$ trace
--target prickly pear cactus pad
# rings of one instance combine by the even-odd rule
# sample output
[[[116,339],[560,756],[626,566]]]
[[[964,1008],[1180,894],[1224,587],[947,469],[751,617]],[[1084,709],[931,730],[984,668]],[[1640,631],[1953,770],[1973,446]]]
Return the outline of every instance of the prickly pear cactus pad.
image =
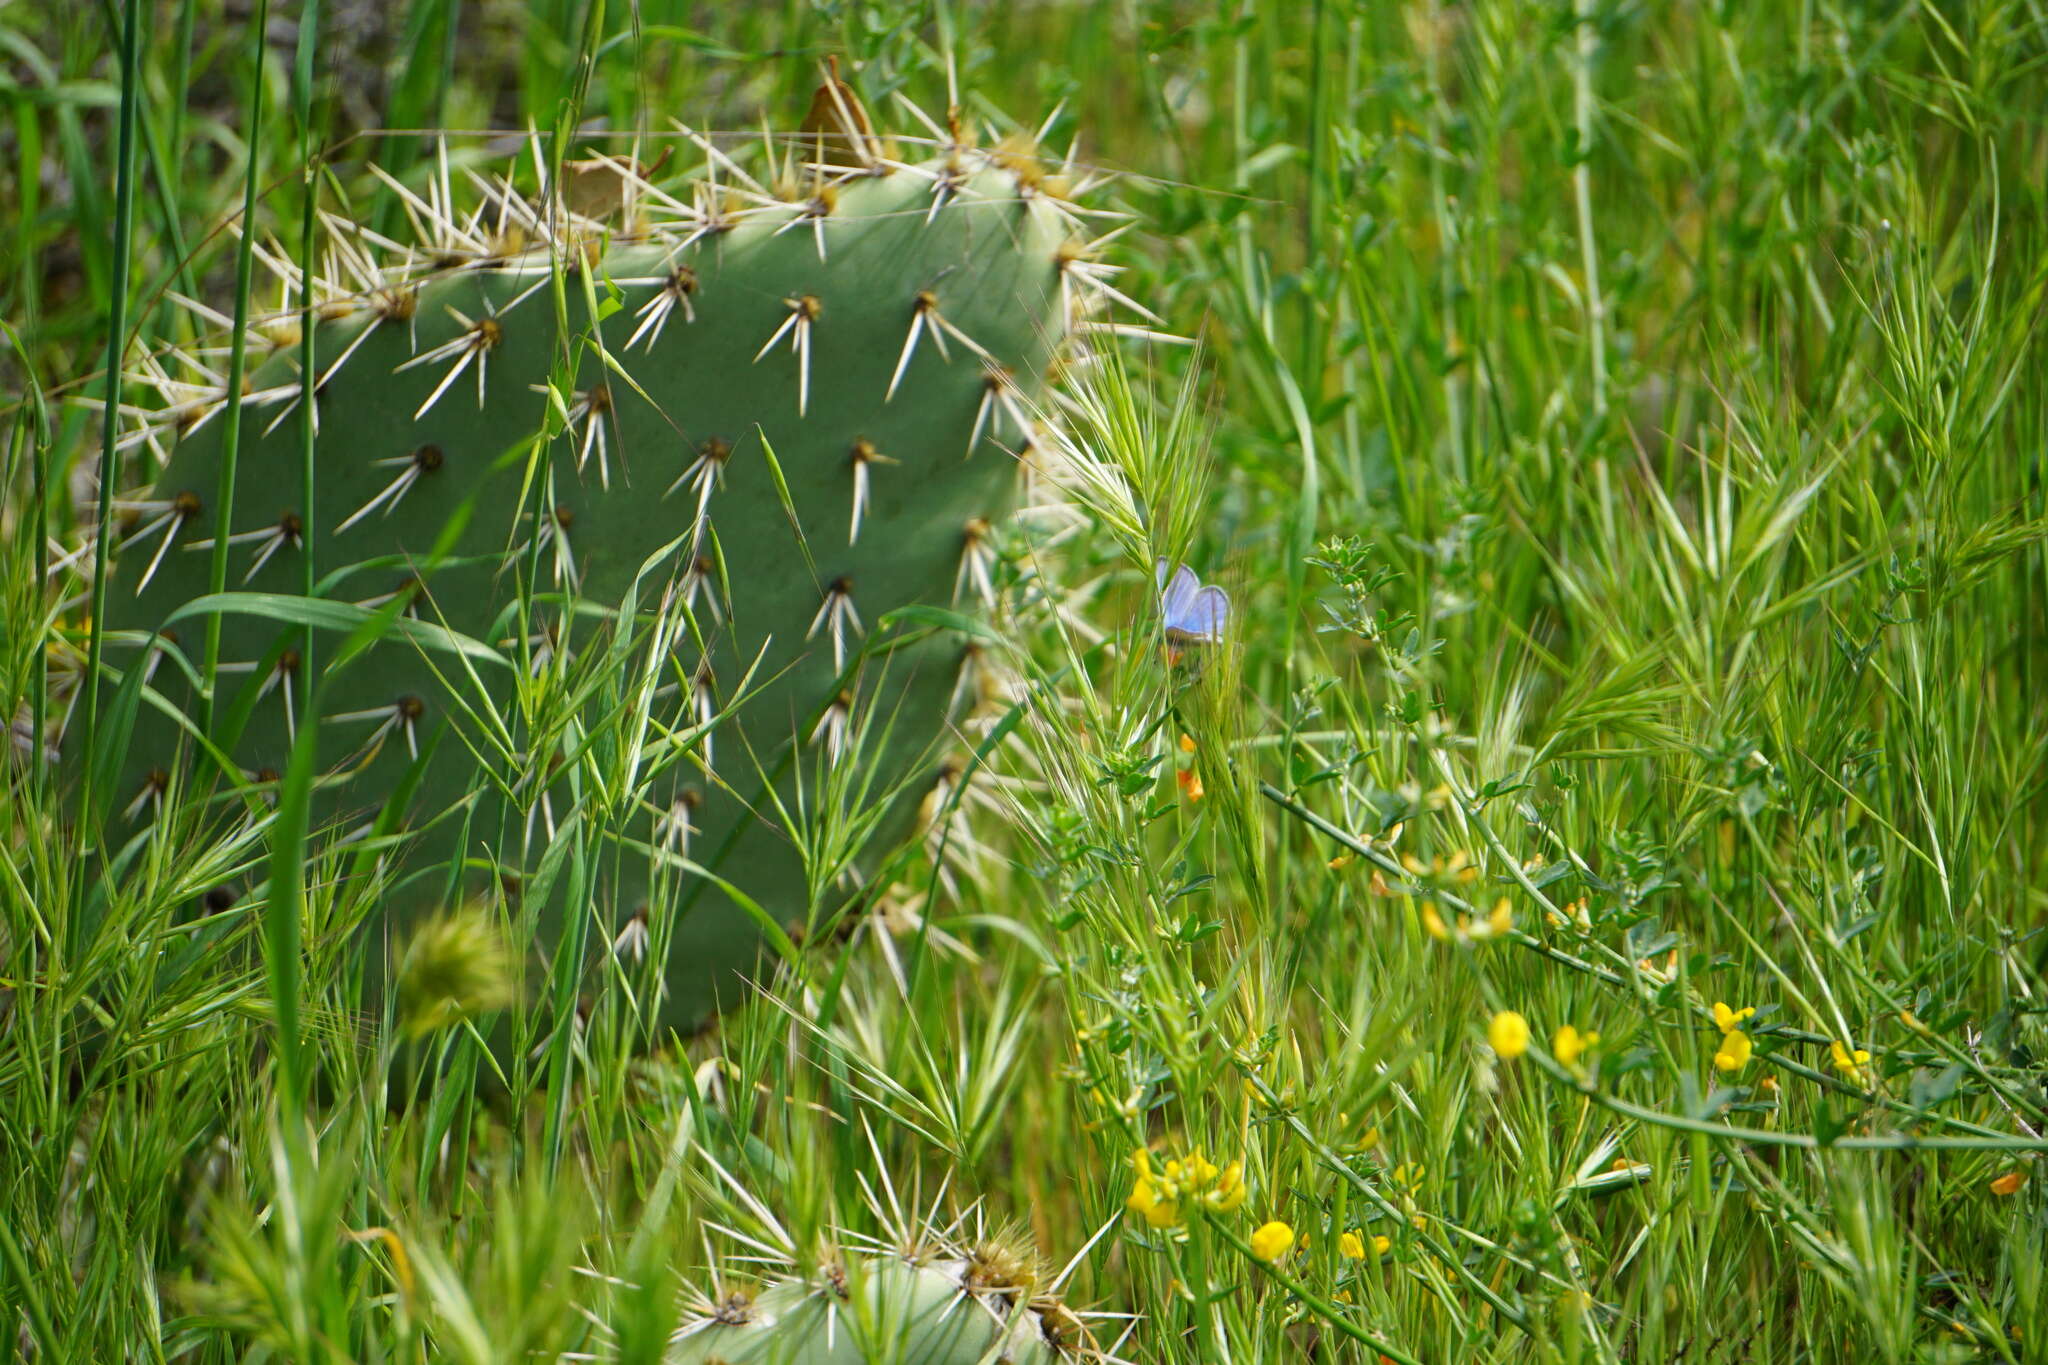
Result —
[[[997,1238],[961,1247],[928,1235],[915,1244],[839,1258],[812,1275],[786,1274],[757,1287],[733,1287],[698,1305],[679,1330],[666,1357],[668,1365],[856,1365],[884,1361],[894,1365],[975,1365],[988,1360],[1043,1365],[1076,1360],[1109,1361],[1081,1314],[1063,1302],[1030,1257],[1016,1253]]]
[[[1063,179],[1014,146],[979,151],[952,135],[912,152],[864,134],[794,136],[772,180],[694,135],[702,171],[655,181],[624,157],[571,163],[561,196],[538,195],[540,156],[510,174],[451,173],[446,151],[423,186],[384,182],[413,226],[408,248],[331,213],[312,291],[315,414],[310,489],[304,475],[300,314],[254,329],[231,498],[221,501],[226,399],[215,354],[150,359],[138,377],[164,400],[135,417],[129,448],[162,460],[154,485],[122,500],[105,648],[113,671],[147,677],[109,808],[108,850],[163,836],[166,813],[206,798],[223,822],[264,820],[300,726],[318,726],[320,771],[313,818],[329,876],[376,878],[385,924],[487,887],[505,889],[538,966],[567,951],[586,975],[618,962],[677,1027],[703,1020],[756,968],[763,934],[816,922],[915,820],[976,691],[966,614],[987,586],[992,527],[1014,499],[1038,393],[1091,301],[1111,294]],[[388,607],[384,634],[337,670],[351,628]],[[211,709],[203,693],[209,620],[220,630]],[[211,596],[213,551],[226,538],[226,597]],[[287,256],[260,250],[290,284],[304,279]]]

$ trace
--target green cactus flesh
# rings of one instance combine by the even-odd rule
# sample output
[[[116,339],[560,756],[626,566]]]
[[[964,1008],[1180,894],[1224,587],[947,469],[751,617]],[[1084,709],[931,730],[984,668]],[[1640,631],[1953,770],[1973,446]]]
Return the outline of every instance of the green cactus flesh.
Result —
[[[303,506],[296,346],[282,346],[251,373],[231,513],[216,506],[225,420],[214,412],[179,438],[149,498],[132,508],[108,609],[109,662],[122,670],[148,658],[151,677],[112,797],[113,842],[139,837],[167,783],[212,796],[229,818],[260,819],[265,784],[288,766],[295,710],[318,688],[321,779],[313,815],[328,839],[401,832],[374,860],[398,916],[494,882],[551,888],[522,909],[540,950],[651,945],[667,1023],[687,1028],[729,1001],[758,960],[761,916],[724,891],[727,882],[778,923],[803,922],[813,899],[788,812],[817,810],[835,758],[858,777],[874,815],[870,849],[904,834],[934,780],[974,647],[940,615],[885,629],[897,608],[954,603],[988,526],[1016,496],[1022,398],[1035,390],[1067,332],[1073,212],[1004,158],[954,153],[921,167],[848,173],[810,200],[627,233],[551,272],[548,253],[475,254],[320,309],[313,506]],[[323,630],[306,664],[296,608],[243,596],[219,614],[222,664],[209,740],[239,770],[229,777],[195,740],[212,537],[231,535],[230,591],[291,598],[311,567],[320,599],[372,607],[406,593],[410,618],[320,685],[347,635]],[[579,885],[544,856],[573,816],[606,830],[592,884]],[[578,695],[568,657],[596,646],[626,664]],[[684,834],[691,866],[658,857]],[[542,690],[531,679],[552,668],[572,682]],[[628,917],[645,901],[644,940]],[[868,717],[858,766],[849,756]]]
[[[1033,1294],[1027,1286],[982,1283],[973,1251],[926,1256],[875,1255],[857,1260],[849,1270],[809,1279],[783,1279],[756,1293],[730,1292],[678,1331],[666,1356],[667,1365],[969,1365],[996,1360],[1021,1365],[1100,1357],[1079,1317],[1052,1295]]]

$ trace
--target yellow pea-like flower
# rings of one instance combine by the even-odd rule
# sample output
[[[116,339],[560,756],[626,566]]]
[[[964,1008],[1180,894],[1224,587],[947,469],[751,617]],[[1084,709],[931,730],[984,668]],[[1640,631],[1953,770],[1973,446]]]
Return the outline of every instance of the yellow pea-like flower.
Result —
[[[1251,1252],[1257,1260],[1270,1263],[1277,1261],[1293,1249],[1295,1242],[1295,1233],[1288,1224],[1276,1220],[1267,1222],[1252,1233],[1250,1240]]]
[[[1512,907],[1506,896],[1497,900],[1488,916],[1487,922],[1490,933],[1496,936],[1504,936],[1513,930],[1513,916]]]
[[[1145,1210],[1143,1215],[1148,1225],[1155,1229],[1162,1229],[1178,1226],[1181,1221],[1178,1203],[1174,1201],[1158,1200]]]
[[[1866,1049],[1851,1049],[1843,1042],[1838,1040],[1829,1044],[1834,1067],[1845,1076],[1862,1083],[1868,1080],[1867,1068],[1872,1056]]]
[[[1600,1036],[1595,1030],[1582,1033],[1572,1025],[1564,1024],[1556,1032],[1552,1041],[1552,1052],[1559,1062],[1566,1067],[1575,1067],[1584,1053],[1599,1041]]]
[[[1525,1017],[1514,1011],[1502,1011],[1493,1016],[1488,1029],[1489,1042],[1497,1056],[1504,1060],[1514,1060],[1526,1052],[1530,1039],[1530,1027]]]
[[[1712,1059],[1716,1070],[1728,1073],[1739,1072],[1751,1058],[1753,1049],[1751,1040],[1745,1032],[1738,1029],[1725,1034],[1719,1048]]]
[[[1724,1034],[1736,1031],[1744,1021],[1755,1014],[1755,1007],[1745,1007],[1739,1010],[1732,1009],[1723,1002],[1715,1001],[1712,1006],[1712,1015],[1717,1026]]]
[[[1243,1164],[1241,1160],[1233,1160],[1222,1170],[1213,1187],[1203,1196],[1209,1208],[1216,1212],[1226,1213],[1234,1211],[1244,1203],[1248,1192],[1248,1186],[1243,1178]]]

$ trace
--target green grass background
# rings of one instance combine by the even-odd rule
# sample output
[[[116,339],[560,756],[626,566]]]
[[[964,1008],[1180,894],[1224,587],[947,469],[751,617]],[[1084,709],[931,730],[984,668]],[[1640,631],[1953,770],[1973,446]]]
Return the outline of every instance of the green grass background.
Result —
[[[570,1063],[494,1094],[476,1035],[357,1027],[361,906],[318,877],[200,922],[187,913],[196,874],[248,851],[154,845],[98,896],[51,776],[13,763],[0,815],[0,1359],[526,1360],[570,1351],[651,1360],[683,1280],[709,1291],[720,1223],[816,1257],[825,1227],[876,1228],[862,1193],[885,1173],[948,1215],[971,1198],[1058,1265],[1084,1248],[1071,1296],[1142,1317],[1120,1353],[1155,1361],[1376,1359],[1381,1344],[1415,1360],[2029,1360],[2048,1349],[2044,1222],[2043,603],[2048,14],[2036,0],[1951,5],[1518,3],[956,4],[107,4],[0,6],[0,378],[9,392],[0,546],[0,704],[33,708],[55,642],[81,640],[80,582],[44,571],[91,527],[109,336],[151,346],[199,337],[170,291],[233,306],[239,205],[291,247],[310,189],[389,229],[403,218],[362,166],[412,173],[428,144],[390,129],[610,134],[793,126],[831,55],[887,129],[916,132],[893,98],[1028,132],[1123,176],[1097,197],[1136,220],[1109,252],[1127,292],[1200,347],[1134,345],[1093,390],[1076,439],[1129,480],[1068,490],[1080,511],[1025,536],[1002,619],[1024,708],[975,829],[992,856],[904,935],[875,920],[806,953],[769,1000],[669,1049],[598,1021]],[[1247,1162],[1246,1209],[1165,1238],[1120,1215],[1137,1144]],[[1153,553],[1184,555],[1233,595],[1231,645],[1167,668],[1148,586]],[[1506,897],[1511,939],[1440,943],[1425,923]],[[1713,1001],[1754,1007],[1755,1060],[1718,1073]],[[1268,1219],[1310,1238],[1271,1274],[1241,1250]],[[1507,1008],[1534,1026],[1529,1056],[1497,1060],[1485,1026]],[[1577,1075],[1548,1055],[1561,1024],[1602,1035]],[[1347,1229],[1390,1239],[1384,1257],[1344,1258]],[[1837,1039],[1873,1055],[1856,1075],[1830,1061]]]

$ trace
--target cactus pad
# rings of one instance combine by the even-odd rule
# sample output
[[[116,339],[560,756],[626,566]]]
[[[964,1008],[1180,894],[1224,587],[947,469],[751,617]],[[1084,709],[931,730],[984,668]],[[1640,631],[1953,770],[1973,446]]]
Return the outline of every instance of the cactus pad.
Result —
[[[513,888],[537,958],[573,949],[577,964],[616,958],[660,989],[662,1021],[688,1027],[732,999],[769,925],[813,927],[830,893],[906,831],[936,780],[948,731],[972,702],[976,648],[948,613],[986,590],[990,527],[1013,501],[1037,392],[1087,298],[1113,292],[1076,244],[1083,219],[1032,157],[947,142],[900,160],[863,131],[825,139],[785,172],[799,190],[773,193],[702,138],[706,169],[693,180],[654,184],[626,160],[576,163],[552,199],[473,175],[481,206],[459,214],[445,152],[425,189],[399,188],[420,244],[404,251],[333,215],[314,292],[315,429],[310,490],[302,475],[301,352],[291,319],[257,330],[229,506],[219,504],[227,398],[210,380],[175,381],[153,360],[143,375],[165,399],[129,435],[164,461],[151,490],[126,504],[107,613],[109,664],[148,675],[111,802],[110,847],[145,836],[173,794],[209,797],[223,820],[261,821],[300,725],[318,725],[320,847],[352,846],[332,874],[379,877],[382,903],[397,916],[491,887]],[[382,637],[336,671],[350,625],[403,606]],[[208,618],[218,621],[221,651],[210,714],[201,697]],[[209,595],[216,537],[230,547],[226,598]],[[557,858],[576,833],[593,857]]]
[[[699,1306],[674,1336],[666,1365],[965,1365],[992,1360],[1035,1365],[1077,1360],[1108,1361],[1081,1313],[1067,1305],[1047,1283],[1033,1256],[1017,1253],[1000,1237],[961,1247],[928,1232],[909,1244],[834,1261],[809,1275],[789,1274],[756,1289],[730,1289]]]

